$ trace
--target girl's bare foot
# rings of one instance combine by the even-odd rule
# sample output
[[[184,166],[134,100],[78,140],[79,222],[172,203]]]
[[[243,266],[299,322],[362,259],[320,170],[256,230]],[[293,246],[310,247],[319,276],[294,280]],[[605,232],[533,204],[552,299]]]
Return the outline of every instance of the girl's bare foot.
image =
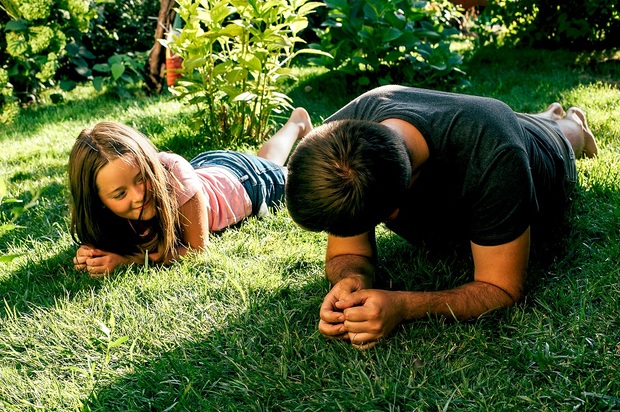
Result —
[[[584,144],[583,153],[585,157],[591,158],[597,156],[598,150],[597,144],[593,134],[589,128],[586,121],[585,114],[582,109],[576,107],[572,107],[567,110],[565,117],[570,119],[576,122],[582,128],[584,136]]]
[[[290,116],[288,122],[295,124],[299,127],[298,139],[302,138],[309,133],[312,129],[311,119],[307,111],[302,107],[298,107],[293,110]]]

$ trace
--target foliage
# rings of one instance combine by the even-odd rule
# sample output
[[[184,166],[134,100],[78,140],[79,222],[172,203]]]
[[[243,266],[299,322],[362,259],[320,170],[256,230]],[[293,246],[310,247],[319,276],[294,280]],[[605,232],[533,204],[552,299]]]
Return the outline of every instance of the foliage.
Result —
[[[13,90],[13,95],[23,101],[33,100],[42,88],[55,84],[55,76],[66,55],[65,47],[72,42],[79,41],[83,33],[88,30],[90,20],[96,15],[89,0],[27,0],[19,2],[12,0],[2,0],[2,7],[11,18],[4,27],[4,41],[5,51],[3,67],[8,73],[8,80]]]
[[[601,0],[573,0],[560,2],[533,0],[500,0],[491,2],[481,15],[481,22],[486,23],[477,28],[487,41],[496,41],[502,44],[524,47],[567,48],[574,50],[600,50],[617,47],[620,36],[620,5],[617,1]],[[489,31],[489,27],[503,27],[500,33]]]
[[[160,5],[160,0],[117,0],[113,1],[99,2],[96,6],[97,16],[93,21],[93,25],[88,37],[83,39],[84,45],[96,55],[104,60],[114,54],[126,54],[132,52],[145,52],[153,47],[154,37]]]
[[[82,60],[79,63],[84,65],[79,67],[80,71],[89,79],[92,79],[94,88],[99,92],[105,89],[109,92],[121,97],[130,97],[129,87],[138,84],[143,80],[142,68],[146,57],[146,53],[134,53],[130,52],[125,54],[114,54],[102,63],[96,63],[90,68],[88,63]],[[70,81],[60,84],[65,90],[69,90],[76,86],[75,82]]]
[[[459,33],[452,25],[453,21],[461,16],[452,4],[446,1],[433,2],[404,0],[387,2],[382,0],[325,0],[329,11],[326,19],[316,31],[321,43],[312,45],[333,55],[333,60],[321,59],[312,59],[315,64],[337,69],[354,76],[355,82],[360,85],[397,83],[402,84],[444,88],[464,84],[464,73],[459,67],[462,63],[462,57],[457,53],[450,50],[450,40]]]
[[[197,109],[193,123],[194,128],[201,131],[218,145],[228,142],[234,145],[246,141],[261,142],[271,131],[270,115],[291,107],[290,99],[280,91],[285,82],[294,78],[290,66],[293,59],[301,53],[315,52],[308,49],[295,50],[295,45],[304,41],[297,34],[308,25],[306,16],[322,4],[305,0],[239,1],[205,0],[179,0],[178,12],[185,24],[179,35],[163,44],[184,59],[180,72],[183,77],[173,91],[180,99],[186,100]]]
[[[159,2],[155,0],[104,1],[95,3],[91,0],[0,0],[1,9],[7,14],[0,13],[0,27],[4,32],[0,40],[0,92],[0,123],[6,123],[13,119],[19,108],[18,102],[27,103],[37,100],[42,88],[59,85],[62,90],[69,91],[80,82],[91,80],[99,91],[105,86],[115,94],[123,96],[128,95],[126,87],[141,82],[146,51],[153,45],[153,36]],[[63,97],[59,94],[51,94],[52,101],[57,101]],[[144,30],[150,26],[154,30]]]
[[[80,43],[74,43],[66,50],[74,67],[69,67],[62,74],[66,80],[62,83],[63,89],[70,90],[79,82],[91,79],[97,91],[105,90],[120,97],[130,97],[129,89],[140,84],[143,79],[143,69],[148,51],[153,45],[155,28],[159,6],[159,0],[117,0],[98,3],[95,8],[97,17],[92,20],[88,35],[83,36]]]

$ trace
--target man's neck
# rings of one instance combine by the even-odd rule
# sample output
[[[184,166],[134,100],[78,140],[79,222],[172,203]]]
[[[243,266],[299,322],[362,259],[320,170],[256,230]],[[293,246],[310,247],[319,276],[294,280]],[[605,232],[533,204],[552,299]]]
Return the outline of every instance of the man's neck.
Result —
[[[424,163],[429,159],[429,149],[425,139],[418,129],[409,123],[403,120],[394,118],[382,121],[381,123],[395,131],[404,141],[409,153],[412,165],[412,176],[410,186],[414,183],[418,176]]]

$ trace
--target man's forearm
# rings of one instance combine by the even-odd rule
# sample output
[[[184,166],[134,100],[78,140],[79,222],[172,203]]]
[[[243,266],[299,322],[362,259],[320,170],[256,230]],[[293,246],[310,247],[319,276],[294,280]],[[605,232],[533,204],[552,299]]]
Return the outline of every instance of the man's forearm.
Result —
[[[504,307],[509,307],[516,303],[510,295],[497,286],[488,283],[475,281],[450,290],[426,292],[397,292],[402,303],[406,321],[426,317],[430,314],[444,316],[461,320],[475,318],[487,312]]]
[[[357,276],[363,278],[363,284],[364,288],[371,288],[374,280],[375,270],[375,266],[371,259],[363,256],[355,255],[341,255],[326,261],[325,268],[326,276],[332,285],[336,285],[339,281],[348,277]]]

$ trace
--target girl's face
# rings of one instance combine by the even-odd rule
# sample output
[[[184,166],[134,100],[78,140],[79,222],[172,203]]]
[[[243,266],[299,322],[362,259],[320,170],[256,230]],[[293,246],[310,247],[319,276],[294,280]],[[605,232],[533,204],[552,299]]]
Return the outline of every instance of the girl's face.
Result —
[[[121,158],[116,158],[101,168],[96,178],[96,183],[98,190],[98,195],[105,206],[119,217],[134,220],[149,220],[155,216],[155,205],[151,194],[150,183],[146,181],[139,168],[134,162],[128,162]]]

